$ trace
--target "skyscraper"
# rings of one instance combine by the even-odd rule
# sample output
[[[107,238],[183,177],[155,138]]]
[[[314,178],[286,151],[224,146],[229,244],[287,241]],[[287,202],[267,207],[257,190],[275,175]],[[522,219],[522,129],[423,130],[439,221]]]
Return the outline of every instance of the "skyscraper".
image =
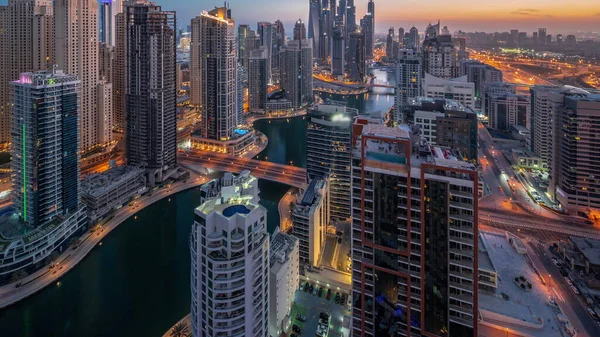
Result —
[[[304,24],[301,19],[298,19],[295,24],[293,34],[293,40],[301,40],[306,39],[306,28]]]
[[[164,181],[177,165],[176,84],[176,21],[174,12],[163,11],[161,7],[147,1],[139,1],[135,3],[127,4],[125,8],[127,43],[127,85],[126,94],[127,120],[126,147],[128,164],[147,169],[149,185]]]
[[[430,26],[427,31],[426,37],[423,43],[423,47],[422,51],[423,55],[423,72],[439,78],[450,79],[458,76],[459,72],[458,67],[458,57],[454,44],[450,35],[439,35],[439,23],[435,26]]]
[[[538,31],[538,44],[542,45],[546,45],[546,36],[547,32],[546,28],[539,28]]]
[[[267,232],[266,209],[259,204],[258,180],[247,171],[237,176],[227,173],[221,179],[212,181],[202,186],[200,204],[195,210],[195,217],[190,236],[191,268],[191,312],[192,332],[194,337],[223,336],[246,336],[269,337],[269,331],[269,237]]]
[[[248,83],[248,96],[250,112],[264,111],[267,99],[268,91],[268,60],[266,48],[262,47],[250,52],[249,62]]]
[[[312,39],[312,44],[313,54],[316,56],[320,55],[319,48],[320,44],[320,40],[322,28],[321,21],[321,0],[309,0],[309,8],[308,39]]]
[[[586,217],[596,217],[600,209],[600,196],[597,192],[600,188],[600,181],[596,178],[600,176],[600,168],[598,160],[600,156],[600,148],[597,137],[600,127],[597,122],[600,118],[600,95],[579,95],[565,96],[564,105],[555,116],[554,131],[555,138],[554,149],[550,171],[549,193],[571,214]]]
[[[348,56],[348,60],[347,62],[349,78],[352,81],[357,82],[361,82],[366,75],[367,69],[366,60],[365,41],[364,34],[360,30],[351,33],[349,37]]]
[[[309,179],[330,177],[330,215],[333,220],[347,220],[350,216],[350,166],[352,127],[353,116],[358,115],[358,110],[336,105],[316,105],[308,111],[308,116],[306,140],[307,172]]]
[[[123,12],[123,0],[100,0],[99,9],[99,41],[107,44],[111,46],[115,46],[117,37],[116,36],[116,15]]]
[[[126,31],[126,22],[124,13],[118,13],[115,18],[115,27],[116,43],[114,49],[113,72],[113,125],[115,131],[124,132],[126,129],[126,102],[127,70],[127,44],[126,40],[127,36]]]
[[[396,112],[395,121],[402,123],[407,123],[403,114],[403,110],[409,98],[415,98],[422,95],[422,58],[417,52],[412,49],[401,49],[399,52],[399,58],[396,67]]]
[[[344,33],[343,29],[339,28],[335,28],[333,32],[332,41],[332,49],[331,57],[332,63],[331,68],[333,76],[344,76],[345,62],[345,57],[346,51]]]
[[[250,29],[249,25],[245,24],[238,26],[237,46],[238,48],[238,61],[247,71],[248,66],[250,51],[260,47],[260,38],[254,30]]]
[[[21,73],[31,71],[50,69],[54,63],[54,35],[53,9],[51,0],[9,0],[7,6],[0,6],[0,144],[8,144],[10,140],[10,82],[18,79]]]
[[[236,115],[236,107],[237,103],[236,94],[236,81],[237,71],[236,64],[234,22],[232,18],[230,8],[220,7],[208,12],[204,11],[201,15],[192,19],[191,73],[191,103],[203,106],[202,134],[204,138],[215,140],[229,140],[233,135],[234,129],[237,124]]]
[[[478,286],[477,245],[478,175],[475,165],[458,159],[453,149],[431,146],[413,135],[410,126],[392,127],[354,124],[357,135],[352,158],[352,335],[384,337],[399,336],[477,336],[478,307],[477,298]]]
[[[276,25],[269,22],[258,22],[257,27],[257,34],[260,38],[260,46],[264,47],[267,53],[268,73],[269,82],[272,83],[273,79],[273,73],[274,65],[279,63],[274,61],[274,56],[279,54],[279,50],[277,50],[277,34]]]
[[[399,43],[401,48],[406,48],[404,44],[404,40],[405,32],[404,27],[403,29],[402,27],[398,29],[398,41]]]
[[[374,39],[374,33],[373,29],[374,29],[373,21],[374,19],[371,13],[366,13],[361,22],[361,29],[364,35],[365,41],[365,54],[368,59],[373,59]]]
[[[98,0],[55,0],[54,5],[55,53],[56,63],[60,69],[64,70],[67,74],[77,75],[81,81],[80,88],[80,116],[79,120],[80,128],[80,151],[88,152],[98,145],[105,144],[112,141],[112,134],[103,131],[112,129],[112,125],[103,124],[108,120],[104,118],[104,113],[97,109],[99,101],[105,99],[98,96],[98,87],[99,83],[98,72]]]
[[[562,87],[550,86],[538,86],[530,88],[531,116],[530,122],[531,124],[531,142],[531,150],[542,159],[544,167],[550,169],[552,163],[553,157],[556,157],[556,139],[562,131],[556,129],[555,124],[560,121],[559,115],[564,108],[565,100],[566,97],[585,97],[591,94],[583,89],[567,86]],[[552,192],[549,187],[549,193],[554,194]],[[559,134],[555,134],[556,130]]]
[[[301,40],[291,41],[280,50],[280,87],[286,91],[287,98],[292,102],[292,107],[297,108],[306,103],[312,103],[313,99],[313,92],[312,63],[313,53],[311,39]]]
[[[489,128],[505,132],[509,132],[512,126],[521,126],[530,129],[531,106],[529,96],[522,95],[506,92],[499,93],[490,93],[486,94],[485,103],[486,101],[485,110],[489,120]]]
[[[475,84],[475,107],[481,107],[484,97],[486,86],[490,83],[494,83],[503,82],[503,73],[498,69],[486,64],[473,60],[462,60],[460,63],[460,76],[467,76],[467,81]]]
[[[61,70],[21,73],[20,79],[11,83],[14,93],[11,123],[12,143],[11,151],[13,158],[10,165],[14,174],[12,181],[13,195],[12,199],[14,208],[23,222],[34,227],[43,225],[55,219],[63,219],[77,212],[80,207],[79,184],[79,158],[77,138],[78,128],[78,91],[79,81],[77,76],[64,74]]]
[[[413,26],[409,31],[408,48],[412,48],[413,50],[418,51],[420,50],[420,39],[419,34],[417,28]]]
[[[280,20],[276,20],[274,24],[275,32],[275,37],[272,54],[272,61],[271,65],[272,69],[272,80],[275,84],[279,82],[279,52],[281,47],[285,45],[286,41],[286,37],[284,25]]]
[[[388,60],[389,61],[393,60],[394,54],[394,39],[395,29],[392,27],[390,27],[386,40],[386,56]]]

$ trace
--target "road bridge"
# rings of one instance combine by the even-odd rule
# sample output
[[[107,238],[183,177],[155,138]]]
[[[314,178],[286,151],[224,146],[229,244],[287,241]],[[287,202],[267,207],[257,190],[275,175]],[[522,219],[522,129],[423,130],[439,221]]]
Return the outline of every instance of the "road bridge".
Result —
[[[193,149],[179,153],[178,159],[183,162],[188,162],[202,166],[213,170],[226,171],[235,173],[239,173],[247,169],[257,178],[281,183],[298,188],[305,188],[307,184],[306,181],[306,170],[298,167],[278,164],[266,161],[236,157],[231,155],[194,150]]]

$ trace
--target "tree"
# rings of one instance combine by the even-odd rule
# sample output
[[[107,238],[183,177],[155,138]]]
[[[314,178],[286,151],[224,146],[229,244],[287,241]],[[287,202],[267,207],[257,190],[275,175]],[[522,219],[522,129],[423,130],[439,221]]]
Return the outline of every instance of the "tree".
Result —
[[[28,276],[27,272],[23,270],[18,270],[11,275],[11,283],[14,283],[19,281],[23,279]]]
[[[46,264],[53,265],[57,262],[56,260],[58,259],[59,255],[59,253],[55,251],[54,251],[47,257],[46,262]]]
[[[171,330],[170,336],[173,337],[186,337],[190,333],[188,324],[182,321],[179,321]]]

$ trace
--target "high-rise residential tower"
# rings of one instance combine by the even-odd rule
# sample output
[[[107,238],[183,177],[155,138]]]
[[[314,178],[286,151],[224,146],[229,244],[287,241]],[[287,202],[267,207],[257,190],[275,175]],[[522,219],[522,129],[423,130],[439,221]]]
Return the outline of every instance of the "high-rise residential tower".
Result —
[[[478,308],[478,268],[477,264],[478,242],[477,216],[478,208],[478,171],[472,163],[460,160],[453,149],[429,145],[419,137],[415,137],[410,126],[391,127],[355,124],[357,135],[353,150],[352,167],[352,335],[359,337],[426,336],[477,336]]]
[[[194,337],[223,336],[236,336],[269,337],[269,286],[270,282],[269,245],[269,237],[267,231],[267,210],[259,204],[258,180],[246,170],[237,176],[227,173],[219,180],[214,180],[202,186],[200,205],[195,210],[195,218],[190,235],[191,267],[191,311],[192,333]]]
[[[161,7],[147,1],[139,1],[125,6],[127,53],[127,83],[126,96],[127,120],[126,147],[128,164],[146,169],[150,185],[164,181],[177,166],[176,83],[176,21],[174,12],[163,11]]]
[[[408,48],[410,48],[416,51],[420,51],[420,39],[419,35],[418,30],[417,28],[413,26],[409,31]]]
[[[127,41],[125,13],[118,13],[115,18],[115,32],[116,40],[114,49],[113,72],[113,126],[115,131],[123,133],[126,129],[126,102],[127,72]]]
[[[51,69],[54,62],[54,28],[52,0],[9,0],[7,6],[0,6],[0,144],[8,144],[10,140],[10,82],[18,79],[21,73],[32,71]]]
[[[220,7],[208,12],[204,11],[201,15],[192,19],[191,73],[191,104],[201,105],[203,109],[202,132],[204,138],[223,141],[228,140],[233,136],[234,129],[237,124],[236,117],[236,82],[237,70],[236,66],[235,27],[234,21],[231,16],[231,10],[225,7]]]
[[[355,82],[362,82],[367,74],[367,66],[366,59],[365,42],[364,33],[359,30],[354,32],[350,33],[349,40],[349,44],[347,50],[348,54],[347,63],[349,79]]]
[[[116,16],[123,11],[123,0],[99,0],[99,41],[107,44],[111,46],[115,46],[117,37],[116,34]]]
[[[350,167],[352,124],[353,117],[358,114],[358,110],[336,105],[316,105],[308,111],[306,142],[307,172],[309,179],[329,176],[330,180],[330,215],[333,220],[347,220],[350,216]]]
[[[305,25],[301,19],[299,19],[295,24],[293,34],[293,40],[301,40],[306,39],[306,29]]]
[[[301,40],[291,41],[280,50],[280,87],[286,91],[287,98],[291,101],[292,107],[297,108],[308,103],[312,103],[313,99],[313,80],[312,75],[313,69],[312,65],[313,53],[311,39]]]
[[[426,36],[422,46],[423,60],[423,72],[439,78],[450,79],[459,76],[458,61],[458,57],[451,35],[439,35],[439,23],[436,25],[428,27]]]
[[[13,195],[12,199],[14,208],[23,222],[34,227],[43,225],[55,219],[64,217],[77,212],[80,206],[79,183],[79,158],[77,138],[78,128],[78,91],[79,81],[77,76],[64,74],[61,70],[21,73],[19,80],[11,82],[14,91],[11,124],[12,141],[11,146],[12,157],[11,166],[14,175],[12,181]]]
[[[600,148],[597,137],[600,130],[598,123],[600,119],[600,95],[572,95],[565,97],[563,106],[554,117],[554,150],[551,158],[549,193],[571,214],[592,218],[597,217],[600,211],[600,179]]]
[[[360,22],[361,24],[361,29],[364,35],[365,39],[365,54],[368,59],[373,59],[374,41],[375,43],[374,36],[374,25],[373,23],[374,19],[371,12],[370,14],[368,11]]]
[[[343,77],[346,63],[345,60],[346,49],[345,42],[345,38],[343,29],[339,28],[335,28],[333,31],[332,41],[331,56],[331,72],[333,76]]]
[[[415,98],[422,95],[422,58],[417,52],[412,49],[401,49],[399,52],[399,58],[396,67],[396,112],[395,121],[402,123],[407,123],[403,114],[404,108],[410,98]]]
[[[320,55],[319,50],[321,33],[322,29],[321,18],[321,0],[309,0],[309,11],[308,34],[308,39],[312,39],[312,47],[314,55],[316,56]]]
[[[80,126],[79,139],[80,151],[88,152],[98,145],[106,144],[112,141],[112,133],[104,131],[112,129],[112,125],[106,125],[107,120],[112,122],[112,118],[106,118],[105,112],[98,109],[99,102],[104,100],[104,97],[99,97],[98,56],[98,0],[55,0],[54,7],[55,50],[56,64],[67,73],[78,76],[81,82],[80,87],[80,115],[79,122]]]
[[[268,74],[269,82],[272,84],[275,65],[280,62],[274,62],[274,58],[279,54],[279,50],[277,47],[277,27],[275,24],[268,22],[258,22],[257,27],[257,34],[260,38],[260,46],[265,48],[267,54],[268,70]]]
[[[264,111],[267,100],[268,90],[268,58],[266,49],[263,47],[250,51],[248,78],[248,99],[250,112],[255,112]]]

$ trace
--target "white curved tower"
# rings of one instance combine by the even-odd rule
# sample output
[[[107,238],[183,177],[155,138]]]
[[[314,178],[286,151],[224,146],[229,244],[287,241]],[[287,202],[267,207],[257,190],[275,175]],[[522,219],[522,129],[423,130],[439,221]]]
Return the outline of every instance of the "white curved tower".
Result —
[[[192,297],[191,312],[193,337],[245,336],[256,337],[268,337],[269,291],[269,239],[266,229],[266,209],[258,203],[258,180],[246,171],[237,176],[227,172],[221,180],[214,180],[202,186],[201,205],[195,209],[195,218],[190,237],[191,265],[191,293]]]

